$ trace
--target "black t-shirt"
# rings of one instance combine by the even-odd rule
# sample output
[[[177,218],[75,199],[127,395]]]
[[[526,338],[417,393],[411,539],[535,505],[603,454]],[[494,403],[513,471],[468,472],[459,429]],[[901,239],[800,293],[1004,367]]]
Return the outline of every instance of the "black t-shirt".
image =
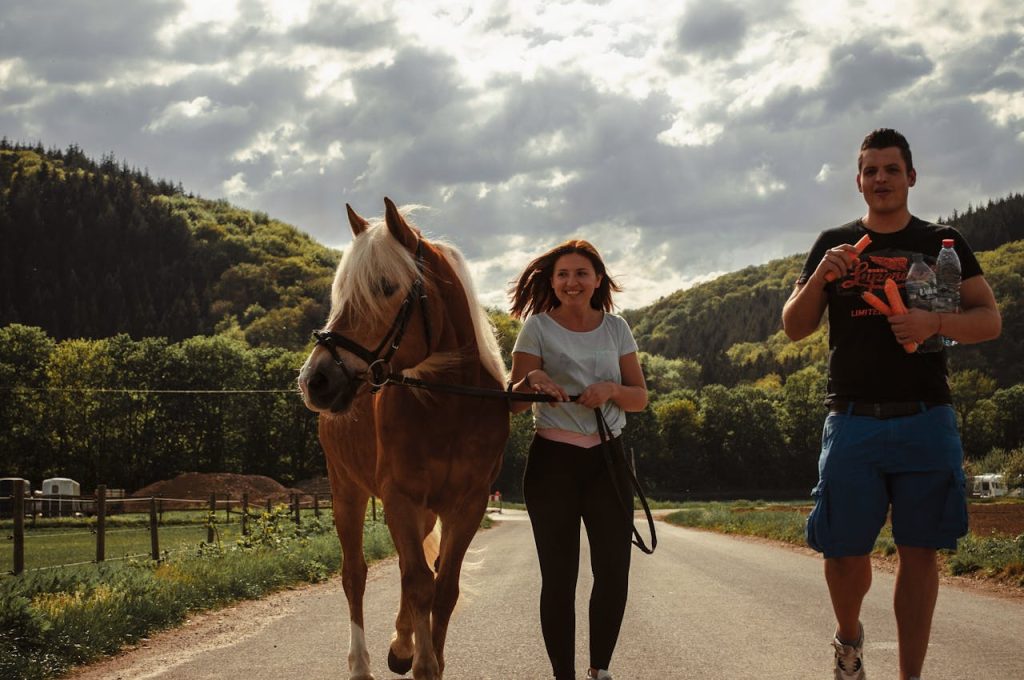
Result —
[[[913,216],[905,228],[895,233],[878,233],[868,230],[859,219],[821,233],[809,254],[798,282],[805,283],[817,267],[827,250],[844,243],[854,244],[867,232],[872,240],[853,269],[847,276],[826,285],[829,325],[829,374],[826,403],[830,404],[837,400],[875,402],[921,401],[951,403],[947,374],[945,351],[908,354],[897,341],[886,318],[862,300],[861,292],[870,291],[885,301],[884,284],[887,278],[894,278],[902,291],[913,253],[923,253],[925,262],[934,267],[943,239],[952,238],[961,264],[961,280],[982,274],[981,268],[969,246],[957,230],[951,227],[928,223]]]

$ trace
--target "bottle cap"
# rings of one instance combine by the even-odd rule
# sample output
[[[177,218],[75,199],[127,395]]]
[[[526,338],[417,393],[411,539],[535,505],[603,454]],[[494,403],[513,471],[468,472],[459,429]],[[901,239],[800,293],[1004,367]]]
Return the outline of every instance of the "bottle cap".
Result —
[[[946,248],[950,248],[954,247],[954,239],[943,239],[942,243],[942,247]]]

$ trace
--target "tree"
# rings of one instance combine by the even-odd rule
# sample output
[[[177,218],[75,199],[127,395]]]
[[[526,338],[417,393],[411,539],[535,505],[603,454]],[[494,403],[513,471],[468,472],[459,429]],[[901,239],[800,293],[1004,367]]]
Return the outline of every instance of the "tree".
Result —
[[[662,356],[641,351],[638,356],[649,392],[653,395],[666,395],[676,390],[688,389],[693,390],[700,387],[701,367],[697,361],[690,359],[671,359]]]
[[[694,399],[679,397],[659,401],[653,408],[658,424],[660,437],[664,452],[664,460],[659,470],[668,488],[673,491],[681,491],[702,490],[708,488],[712,473],[711,464],[701,438],[701,423],[698,405]]]
[[[974,438],[971,430],[972,424],[970,416],[977,407],[980,401],[992,395],[996,390],[997,385],[996,381],[985,373],[977,369],[967,369],[954,372],[949,379],[949,384],[960,425],[962,439],[965,445],[965,454],[969,457],[977,455],[982,455],[985,451],[975,451],[967,448],[968,444],[974,444]]]

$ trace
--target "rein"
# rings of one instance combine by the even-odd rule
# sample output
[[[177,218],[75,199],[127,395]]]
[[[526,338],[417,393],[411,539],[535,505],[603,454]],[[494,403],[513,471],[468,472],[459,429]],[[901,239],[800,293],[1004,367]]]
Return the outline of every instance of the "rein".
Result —
[[[618,502],[627,515],[633,536],[631,540],[644,554],[652,554],[657,546],[656,528],[648,502],[634,470],[628,464],[624,466],[629,474],[630,482],[639,499],[645,514],[650,534],[650,547],[644,540],[632,520],[633,509],[626,501],[616,479],[613,462],[612,433],[600,408],[594,408],[600,437],[602,452]],[[519,393],[511,391],[511,383],[507,390],[443,383],[430,382],[393,373],[386,377],[381,386],[394,385],[462,395],[504,399],[508,402],[554,402],[554,398],[548,394]],[[579,395],[570,395],[570,401],[576,401]]]

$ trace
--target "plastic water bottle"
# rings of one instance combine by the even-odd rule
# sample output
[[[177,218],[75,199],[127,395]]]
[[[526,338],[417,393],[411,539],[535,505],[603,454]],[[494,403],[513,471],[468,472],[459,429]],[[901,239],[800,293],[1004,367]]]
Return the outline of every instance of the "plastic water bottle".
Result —
[[[912,264],[908,271],[905,281],[905,288],[907,295],[909,307],[933,312],[937,294],[937,278],[935,272],[924,262],[922,253],[914,253]],[[940,351],[943,347],[943,342],[940,336],[936,335],[928,338],[919,345],[918,352],[933,352]]]
[[[961,275],[961,265],[954,247],[954,239],[944,239],[936,263],[936,272],[937,294],[933,310],[942,313],[954,313],[959,312]],[[949,346],[957,344],[952,338],[944,338],[944,345]]]

